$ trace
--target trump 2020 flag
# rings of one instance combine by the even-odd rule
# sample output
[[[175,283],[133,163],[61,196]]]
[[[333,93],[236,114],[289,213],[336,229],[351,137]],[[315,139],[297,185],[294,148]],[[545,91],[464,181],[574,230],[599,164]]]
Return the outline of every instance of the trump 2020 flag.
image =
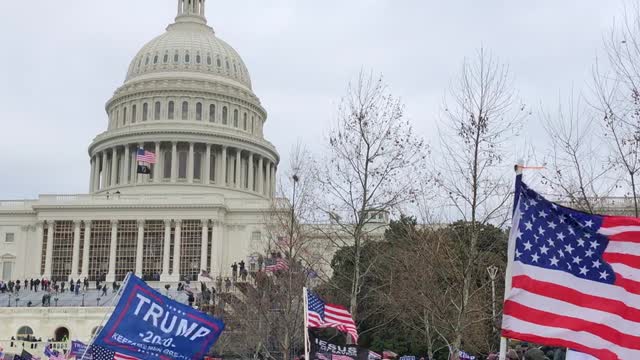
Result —
[[[220,320],[196,310],[184,304],[171,300],[148,286],[140,279],[130,273],[125,287],[122,291],[120,299],[113,313],[94,341],[94,345],[121,354],[144,360],[164,360],[175,359],[179,360],[202,359],[218,339],[224,328],[224,323]]]
[[[567,347],[592,356],[600,360],[640,359],[640,219],[620,216],[595,215],[574,210],[549,201],[527,186],[518,175],[516,187],[513,225],[509,241],[511,278],[512,282],[504,304],[502,329],[505,337],[546,345]]]

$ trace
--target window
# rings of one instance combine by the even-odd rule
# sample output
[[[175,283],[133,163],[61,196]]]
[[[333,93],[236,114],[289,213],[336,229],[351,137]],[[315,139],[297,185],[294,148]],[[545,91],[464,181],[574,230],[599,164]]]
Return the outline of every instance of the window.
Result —
[[[184,220],[182,223],[181,234],[180,255],[181,253],[180,264],[180,275],[185,279],[192,281],[197,280],[198,275],[202,269],[206,268],[207,264],[200,264],[201,255],[202,225],[199,220]]]
[[[132,105],[131,118],[131,122],[134,123],[136,122],[137,110],[137,105]]]
[[[168,104],[168,118],[169,120],[173,120],[174,118],[174,107],[175,105],[173,101],[170,101]]]
[[[74,225],[72,221],[56,221],[54,226],[53,243],[51,259],[51,280],[56,281],[67,281],[72,273],[71,262],[73,257]]]
[[[223,66],[221,65],[221,61],[220,58],[217,58],[216,61],[218,67],[219,67]]]
[[[142,121],[147,121],[148,119],[148,104],[144,102],[143,107]]]
[[[194,157],[194,179],[199,180],[201,179],[202,167],[202,159],[204,154],[203,153],[195,152]]]
[[[165,53],[163,59],[163,63],[165,63],[165,65],[168,61],[169,56],[168,53]]]
[[[116,126],[116,128],[119,124],[120,114],[120,110],[116,110],[116,116],[114,122],[114,123]]]
[[[22,341],[26,340],[32,337],[33,337],[34,333],[32,329],[28,326],[23,326],[18,329],[16,336],[16,340]]]
[[[138,71],[142,63],[142,58],[140,58],[137,66],[138,67]]]
[[[127,273],[135,271],[136,259],[137,237],[137,231],[138,229],[136,220],[127,220],[125,221],[120,221],[118,225],[116,253],[116,260],[115,275],[116,281],[123,281]]]
[[[247,117],[247,113],[244,113],[243,118],[243,128],[246,132],[248,124]]]
[[[254,133],[255,125],[255,119],[253,115],[251,118],[251,131],[252,135]]]
[[[222,110],[222,122],[224,125],[228,125],[227,124],[228,118],[227,120],[228,115],[228,111],[226,106],[224,106]]]
[[[164,233],[164,222],[156,220],[145,221],[144,230],[143,257],[142,270],[143,279],[149,281],[159,281],[162,270]]]
[[[211,122],[215,122],[215,112],[216,108],[214,104],[211,104],[209,108],[209,121]]]
[[[174,55],[174,63],[178,63],[179,61],[179,53],[176,51]]]
[[[182,120],[187,120],[188,118],[188,102],[184,101],[182,104]]]
[[[160,120],[161,103],[158,100],[155,104],[154,113],[154,120]]]
[[[198,102],[196,105],[196,119],[197,121],[201,121],[202,119],[202,103]]]
[[[237,67],[235,63],[235,61],[233,64],[234,71],[237,75]]]
[[[238,128],[238,120],[239,122],[238,116],[239,114],[237,109],[235,110],[234,111],[234,127]]]
[[[2,275],[1,279],[5,281],[9,281],[13,279],[12,278],[13,262],[8,262],[6,261],[2,263]]]
[[[181,179],[185,179],[187,176],[187,172],[188,152],[186,151],[179,151],[178,154],[178,165],[179,163],[178,172],[178,177]]]
[[[208,56],[207,59],[207,63],[208,65],[212,65],[212,60],[211,56]]]
[[[148,65],[150,60],[149,54],[148,56],[147,54],[145,61],[145,65]]]
[[[190,57],[189,53],[186,53],[185,56],[185,63],[189,63],[190,61]]]
[[[123,125],[126,125],[127,121],[127,107],[124,107],[123,114]]]
[[[226,62],[226,66],[227,70],[230,70],[230,67],[228,59],[224,62]]]
[[[159,59],[158,55],[156,55],[155,54],[153,63],[156,64],[157,64]]]
[[[165,151],[163,154],[163,178],[168,179],[172,178],[171,177],[172,158],[171,151]]]
[[[199,64],[201,63],[201,57],[198,53],[196,56],[196,63]]]

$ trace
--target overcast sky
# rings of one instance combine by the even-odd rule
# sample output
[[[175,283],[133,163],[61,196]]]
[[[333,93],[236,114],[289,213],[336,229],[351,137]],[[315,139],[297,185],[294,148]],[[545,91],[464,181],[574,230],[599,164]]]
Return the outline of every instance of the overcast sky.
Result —
[[[407,112],[419,135],[432,139],[443,95],[458,72],[465,56],[473,56],[482,45],[509,66],[520,97],[535,110],[527,131],[531,142],[539,141],[538,109],[558,103],[558,95],[589,88],[591,70],[597,56],[602,54],[602,36],[622,13],[623,3],[618,0],[458,1],[402,0],[207,0],[207,16],[216,33],[238,51],[248,66],[256,93],[269,113],[265,136],[276,145],[285,162],[292,144],[300,140],[319,151],[328,126],[335,117],[335,109],[350,80],[363,68],[383,74],[393,93],[405,101]],[[162,32],[175,16],[177,0],[148,0],[68,1],[31,0],[27,1],[4,1],[0,24],[0,170],[0,199],[35,198],[38,194],[87,192],[89,179],[89,160],[87,149],[94,136],[106,129],[107,123],[104,104],[123,81],[130,61],[144,44]]]

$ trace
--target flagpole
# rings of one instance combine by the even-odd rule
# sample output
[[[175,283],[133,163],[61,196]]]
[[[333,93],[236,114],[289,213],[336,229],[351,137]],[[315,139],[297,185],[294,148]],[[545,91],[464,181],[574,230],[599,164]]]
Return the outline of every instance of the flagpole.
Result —
[[[304,340],[305,356],[305,360],[309,360],[310,354],[310,350],[309,348],[310,346],[308,328],[308,298],[307,293],[308,295],[307,288],[303,286],[304,311]]]
[[[514,198],[514,206],[512,216],[512,221],[511,234],[509,234],[507,260],[507,266],[505,272],[505,289],[504,296],[505,302],[511,292],[512,282],[512,270],[515,253],[515,237],[511,235],[515,233],[517,229],[516,218],[516,214],[518,210],[519,194],[520,184],[524,166],[524,160],[519,160],[515,167],[516,176]],[[508,339],[504,337],[501,337],[500,342],[499,360],[505,360],[507,351]]]

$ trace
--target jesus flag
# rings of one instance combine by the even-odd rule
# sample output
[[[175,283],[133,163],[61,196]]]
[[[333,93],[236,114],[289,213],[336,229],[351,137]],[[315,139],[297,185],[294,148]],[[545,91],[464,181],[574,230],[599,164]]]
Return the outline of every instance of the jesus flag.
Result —
[[[504,304],[503,333],[505,337],[546,345],[566,347],[591,355],[600,360],[627,360],[640,359],[640,219],[616,216],[591,215],[564,207],[547,200],[523,183],[520,175],[517,180],[513,226],[510,237],[512,257],[512,285]]]
[[[94,345],[98,348],[132,358],[147,360],[175,360],[201,359],[215,343],[224,329],[224,323],[216,318],[196,310],[186,305],[170,299],[149,287],[140,279],[130,274],[129,278],[118,303],[111,317],[96,338]]]

